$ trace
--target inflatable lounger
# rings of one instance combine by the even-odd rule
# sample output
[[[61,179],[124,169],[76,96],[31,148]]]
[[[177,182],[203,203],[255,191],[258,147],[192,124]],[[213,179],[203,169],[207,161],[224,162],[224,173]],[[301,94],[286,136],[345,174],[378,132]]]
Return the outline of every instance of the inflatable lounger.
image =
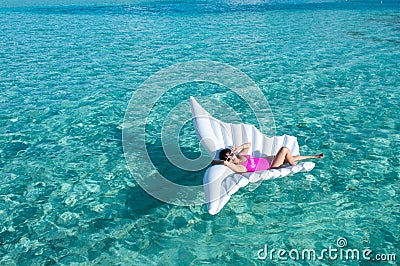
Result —
[[[193,122],[196,133],[207,153],[215,159],[219,159],[219,151],[227,147],[238,146],[244,143],[248,142],[252,143],[250,151],[253,156],[260,157],[274,156],[283,146],[289,148],[291,152],[294,156],[299,155],[299,146],[295,137],[286,135],[282,136],[268,137],[262,134],[255,126],[246,124],[237,124],[225,123],[213,117],[192,97],[190,97]],[[227,167],[222,165],[216,165],[212,166],[206,170],[203,180],[208,210],[211,215],[217,214],[229,200],[231,196],[239,190],[239,188],[246,186],[249,182],[253,183],[266,180],[283,177],[294,173],[311,171],[316,164],[312,162],[303,162],[294,166],[286,165],[282,168],[253,172],[239,174],[234,172]]]

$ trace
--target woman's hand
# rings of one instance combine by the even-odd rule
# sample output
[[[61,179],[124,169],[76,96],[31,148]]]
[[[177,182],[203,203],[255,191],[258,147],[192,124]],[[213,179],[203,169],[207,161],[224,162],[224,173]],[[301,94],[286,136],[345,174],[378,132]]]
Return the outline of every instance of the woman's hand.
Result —
[[[251,142],[247,142],[249,143],[245,143],[239,146],[233,146],[231,150],[232,153],[235,153],[239,151],[243,151],[240,153],[247,153],[249,149],[251,146]]]

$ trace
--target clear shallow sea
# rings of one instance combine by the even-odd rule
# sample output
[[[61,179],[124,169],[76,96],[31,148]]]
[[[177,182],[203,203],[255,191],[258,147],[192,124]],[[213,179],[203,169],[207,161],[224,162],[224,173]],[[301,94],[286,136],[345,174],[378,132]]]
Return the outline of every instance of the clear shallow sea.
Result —
[[[244,4],[245,1],[219,2],[170,2],[159,1],[130,4],[0,8],[0,265],[67,265],[78,263],[85,265],[279,265],[281,260],[257,260],[257,251],[267,244],[272,249],[321,249],[335,246],[339,236],[347,239],[348,247],[361,250],[369,248],[376,253],[400,255],[400,161],[398,153],[400,146],[400,7],[397,1],[314,3],[279,2]],[[159,202],[140,189],[127,168],[122,146],[122,126],[125,110],[134,91],[152,74],[174,64],[194,60],[209,60],[229,64],[250,76],[262,90],[273,111],[277,134],[297,135],[303,154],[323,151],[326,156],[313,171],[266,182],[251,193],[245,188],[238,192],[217,216],[208,215],[206,206],[180,207]],[[191,85],[165,95],[163,105],[148,121],[148,148],[156,165],[172,179],[191,184],[201,184],[204,171],[184,172],[170,168],[163,155],[158,139],[163,119],[177,102],[185,100],[191,94],[232,102],[236,97],[232,92],[211,84],[197,84],[195,92]],[[288,265],[371,265],[370,261],[324,260],[288,260]],[[196,157],[199,143],[189,125],[181,140],[183,148],[188,157]],[[137,100],[146,105],[146,98]],[[247,122],[253,121],[249,114]]]

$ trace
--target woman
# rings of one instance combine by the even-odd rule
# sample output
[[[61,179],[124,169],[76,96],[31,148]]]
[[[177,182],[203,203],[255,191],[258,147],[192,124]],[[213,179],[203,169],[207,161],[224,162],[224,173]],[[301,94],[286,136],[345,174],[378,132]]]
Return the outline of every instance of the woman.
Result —
[[[219,155],[220,160],[213,160],[211,164],[214,165],[218,164],[222,164],[226,166],[232,170],[238,173],[252,172],[264,170],[275,169],[282,167],[285,163],[289,163],[291,165],[295,165],[298,161],[315,158],[323,158],[324,154],[315,155],[307,156],[292,156],[290,151],[287,147],[283,147],[279,150],[274,159],[270,158],[256,158],[247,154],[252,144],[249,142],[236,147],[235,146],[230,149],[227,148],[222,150]]]

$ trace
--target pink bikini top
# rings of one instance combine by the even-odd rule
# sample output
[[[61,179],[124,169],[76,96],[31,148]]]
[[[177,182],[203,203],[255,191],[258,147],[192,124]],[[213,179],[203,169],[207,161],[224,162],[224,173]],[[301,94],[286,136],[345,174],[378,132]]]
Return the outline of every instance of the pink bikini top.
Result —
[[[250,155],[242,155],[240,156],[244,156],[248,159],[246,160],[248,161],[240,163],[245,166],[248,172],[253,172],[257,171],[266,170],[270,169],[270,164],[268,160],[264,158],[256,158]]]

